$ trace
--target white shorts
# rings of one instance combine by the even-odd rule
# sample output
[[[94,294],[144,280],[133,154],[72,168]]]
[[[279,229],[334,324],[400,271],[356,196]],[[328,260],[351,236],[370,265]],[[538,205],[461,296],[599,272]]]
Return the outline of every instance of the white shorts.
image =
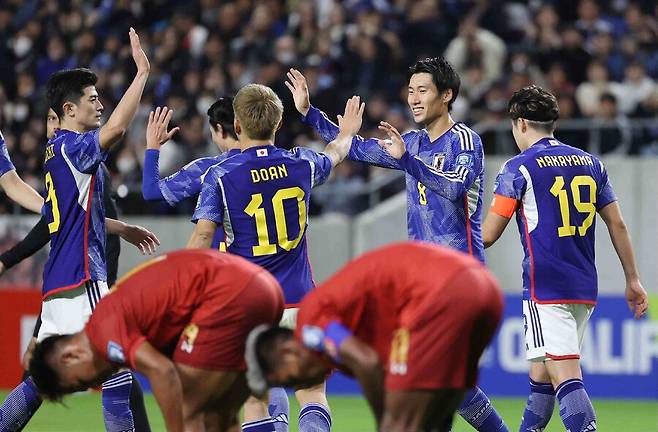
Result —
[[[299,308],[288,308],[284,310],[281,320],[280,319],[279,326],[293,330],[295,329],[296,325],[298,312]]]
[[[39,342],[50,336],[71,334],[82,330],[90,317],[98,301],[109,292],[107,283],[104,281],[88,281],[76,288],[51,295],[42,304],[41,321],[41,326],[38,331],[37,340]]]
[[[526,347],[526,360],[533,361],[579,359],[583,339],[586,326],[595,306],[587,304],[539,304],[530,300],[523,300],[523,307]]]

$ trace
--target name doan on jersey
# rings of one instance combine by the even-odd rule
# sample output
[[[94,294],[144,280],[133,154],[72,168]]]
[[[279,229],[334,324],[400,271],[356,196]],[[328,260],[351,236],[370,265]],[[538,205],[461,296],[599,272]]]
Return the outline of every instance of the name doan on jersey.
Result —
[[[258,183],[264,181],[274,180],[286,177],[288,176],[287,168],[285,164],[281,164],[276,166],[271,166],[267,168],[253,169],[250,170],[251,178],[253,183]]]
[[[537,164],[540,168],[551,167],[581,166],[594,166],[594,162],[591,156],[571,154],[570,155],[566,155],[548,156],[550,155],[536,157]]]

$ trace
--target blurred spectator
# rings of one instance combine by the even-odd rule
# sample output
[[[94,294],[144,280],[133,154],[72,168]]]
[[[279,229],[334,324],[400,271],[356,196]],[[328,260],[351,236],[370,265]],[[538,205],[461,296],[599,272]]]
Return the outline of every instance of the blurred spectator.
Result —
[[[492,81],[498,80],[502,75],[506,52],[506,47],[502,39],[497,36],[493,33],[478,26],[476,17],[467,15],[461,23],[458,36],[453,39],[449,44],[446,50],[445,55],[446,59],[450,62],[460,75],[464,73],[469,59],[476,58],[480,58],[484,69],[485,79]]]
[[[598,153],[603,154],[614,152],[618,154],[626,153],[629,150],[631,142],[631,132],[628,123],[628,119],[622,114],[619,111],[616,97],[611,93],[603,93],[599,99],[599,105],[596,114],[596,120],[599,132],[593,136],[594,142],[593,147]]]
[[[594,61],[587,66],[587,81],[583,82],[577,87],[575,96],[580,110],[585,116],[592,117],[597,114],[601,97],[605,93],[620,94],[621,89],[619,84],[609,81],[608,76],[608,72],[604,64],[599,61]]]
[[[629,115],[634,113],[642,102],[655,92],[656,88],[656,84],[654,80],[647,76],[644,68],[642,64],[638,62],[633,62],[628,65],[625,70],[625,78],[619,87],[619,94],[623,96],[619,98],[619,111],[624,114]]]

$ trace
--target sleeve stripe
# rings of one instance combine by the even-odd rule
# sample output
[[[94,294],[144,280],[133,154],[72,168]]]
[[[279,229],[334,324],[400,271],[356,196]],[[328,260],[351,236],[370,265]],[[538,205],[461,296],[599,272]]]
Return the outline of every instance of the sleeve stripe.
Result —
[[[518,205],[518,201],[516,199],[497,194],[495,194],[491,207],[492,212],[506,218],[511,218],[515,211]]]
[[[462,124],[457,124],[454,129],[457,130],[462,138],[462,150],[467,150],[474,151],[474,146],[471,131]]]
[[[466,139],[462,130],[457,127],[459,126],[456,126],[455,129],[457,132],[460,138],[461,148],[461,150],[467,150]]]
[[[468,173],[468,169],[459,165],[454,172],[446,172],[438,171],[432,167],[429,167],[433,174],[444,178],[450,181],[457,182],[464,182]],[[425,164],[418,156],[414,156],[420,163]]]

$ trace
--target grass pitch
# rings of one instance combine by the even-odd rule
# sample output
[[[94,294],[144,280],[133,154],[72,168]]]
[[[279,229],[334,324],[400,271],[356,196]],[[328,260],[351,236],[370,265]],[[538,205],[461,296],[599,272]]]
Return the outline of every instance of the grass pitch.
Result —
[[[43,405],[24,431],[45,432],[104,431],[100,405],[100,393],[87,393],[70,396],[66,400],[66,406],[47,403]],[[658,432],[658,402],[618,400],[595,400],[594,404],[598,418],[598,429],[605,432]],[[374,432],[374,424],[365,400],[361,397],[334,396],[330,398],[333,415],[333,430],[337,432]],[[511,431],[518,431],[525,400],[519,399],[499,399],[494,399],[494,404],[504,418]],[[149,393],[146,397],[146,403],[153,432],[165,430],[163,421],[154,398]],[[557,408],[546,432],[564,431]],[[453,432],[467,432],[473,430],[456,415]],[[291,406],[292,421],[290,431],[297,431],[296,418],[299,408],[292,397]],[[0,392],[0,398],[4,399],[6,392]]]

